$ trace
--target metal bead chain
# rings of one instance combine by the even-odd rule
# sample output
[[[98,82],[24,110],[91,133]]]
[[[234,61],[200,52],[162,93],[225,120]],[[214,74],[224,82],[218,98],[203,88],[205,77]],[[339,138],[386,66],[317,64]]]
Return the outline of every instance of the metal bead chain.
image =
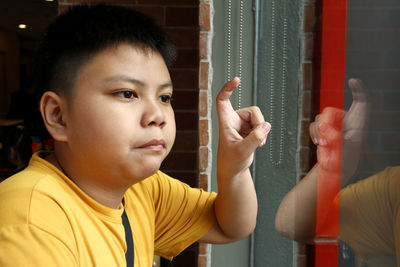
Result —
[[[240,0],[240,6],[239,25],[239,70],[238,74],[241,79],[242,77],[242,69],[243,49],[243,20],[244,0]],[[241,103],[242,83],[240,83],[238,89],[238,109],[242,108],[241,107]]]
[[[270,121],[271,125],[275,125],[275,119],[274,115],[275,105],[274,97],[275,79],[275,34],[276,36],[275,27],[275,2],[273,1],[270,3],[272,4],[271,11],[271,51],[270,72]],[[274,165],[273,157],[272,144],[273,138],[275,134],[275,130],[273,128],[270,133],[270,137],[271,143],[270,141],[269,152],[270,160]]]
[[[231,40],[232,18],[232,4],[231,0],[228,0],[228,9],[227,28],[227,80],[230,81],[231,79]]]
[[[271,131],[270,136],[270,140],[272,140],[269,147],[269,151],[270,161],[273,165],[277,166],[281,164],[283,160],[284,150],[284,130],[285,114],[286,92],[286,85],[287,63],[287,16],[285,16],[283,26],[283,47],[282,58],[283,56],[282,65],[282,76],[281,99],[280,122],[279,145],[279,158],[276,162],[274,159],[272,142],[275,131]],[[271,60],[270,83],[270,121],[273,126],[275,119],[274,113],[275,109],[275,58],[276,50],[275,52],[276,32],[276,14],[275,1],[273,0],[272,3],[271,13],[272,11],[271,20],[271,25],[272,29],[271,34]]]
[[[228,0],[228,7],[227,30],[227,80],[229,81],[232,79],[231,74],[232,65],[231,67],[232,48],[232,0]],[[242,67],[243,59],[243,33],[244,11],[244,0],[240,0],[239,5],[240,3],[239,16],[239,66],[238,75],[240,79],[242,77],[242,73],[243,65]],[[237,90],[238,98],[238,103],[237,108],[241,108],[242,89],[242,85],[240,84]]]

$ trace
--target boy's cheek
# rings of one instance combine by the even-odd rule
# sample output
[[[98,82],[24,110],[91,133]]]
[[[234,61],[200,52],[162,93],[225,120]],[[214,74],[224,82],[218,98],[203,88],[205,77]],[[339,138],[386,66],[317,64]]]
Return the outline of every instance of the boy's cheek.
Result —
[[[172,140],[170,142],[170,146],[168,150],[168,154],[170,152],[175,142],[176,136],[176,131],[174,131],[174,132],[170,140]]]

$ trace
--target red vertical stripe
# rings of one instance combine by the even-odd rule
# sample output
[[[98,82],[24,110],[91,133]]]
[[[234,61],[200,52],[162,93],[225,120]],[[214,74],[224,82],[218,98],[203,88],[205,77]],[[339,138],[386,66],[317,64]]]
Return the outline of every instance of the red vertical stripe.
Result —
[[[320,112],[326,107],[335,107],[343,109],[343,103],[345,68],[345,52],[347,0],[322,0],[322,14],[320,43],[321,47],[320,62]],[[334,205],[334,199],[338,195],[340,188],[340,170],[335,173],[331,173],[327,175],[320,173],[318,184],[317,209],[316,239],[333,240],[332,242],[316,243],[315,258],[315,266],[320,267],[333,267],[338,265],[338,246],[335,241],[339,232],[339,205]],[[341,152],[341,141],[335,144]]]
[[[330,243],[320,243],[316,245],[315,256],[315,266],[320,267],[337,267],[338,265],[338,246],[337,242],[334,242]]]

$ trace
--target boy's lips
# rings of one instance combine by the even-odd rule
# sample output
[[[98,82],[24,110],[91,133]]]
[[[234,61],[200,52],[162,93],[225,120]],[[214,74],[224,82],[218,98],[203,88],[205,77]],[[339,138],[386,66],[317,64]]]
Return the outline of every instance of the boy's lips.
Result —
[[[156,150],[161,150],[165,148],[165,141],[162,139],[154,139],[138,147],[139,148],[143,149]]]

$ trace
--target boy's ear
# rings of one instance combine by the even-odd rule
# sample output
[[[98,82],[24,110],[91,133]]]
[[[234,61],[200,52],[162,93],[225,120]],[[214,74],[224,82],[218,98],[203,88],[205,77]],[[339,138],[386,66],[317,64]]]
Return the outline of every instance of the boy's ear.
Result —
[[[67,141],[67,129],[65,120],[66,111],[66,107],[65,98],[61,97],[60,95],[56,93],[51,91],[47,91],[42,95],[40,103],[40,111],[45,125],[47,129],[50,134],[56,141],[65,142]]]

